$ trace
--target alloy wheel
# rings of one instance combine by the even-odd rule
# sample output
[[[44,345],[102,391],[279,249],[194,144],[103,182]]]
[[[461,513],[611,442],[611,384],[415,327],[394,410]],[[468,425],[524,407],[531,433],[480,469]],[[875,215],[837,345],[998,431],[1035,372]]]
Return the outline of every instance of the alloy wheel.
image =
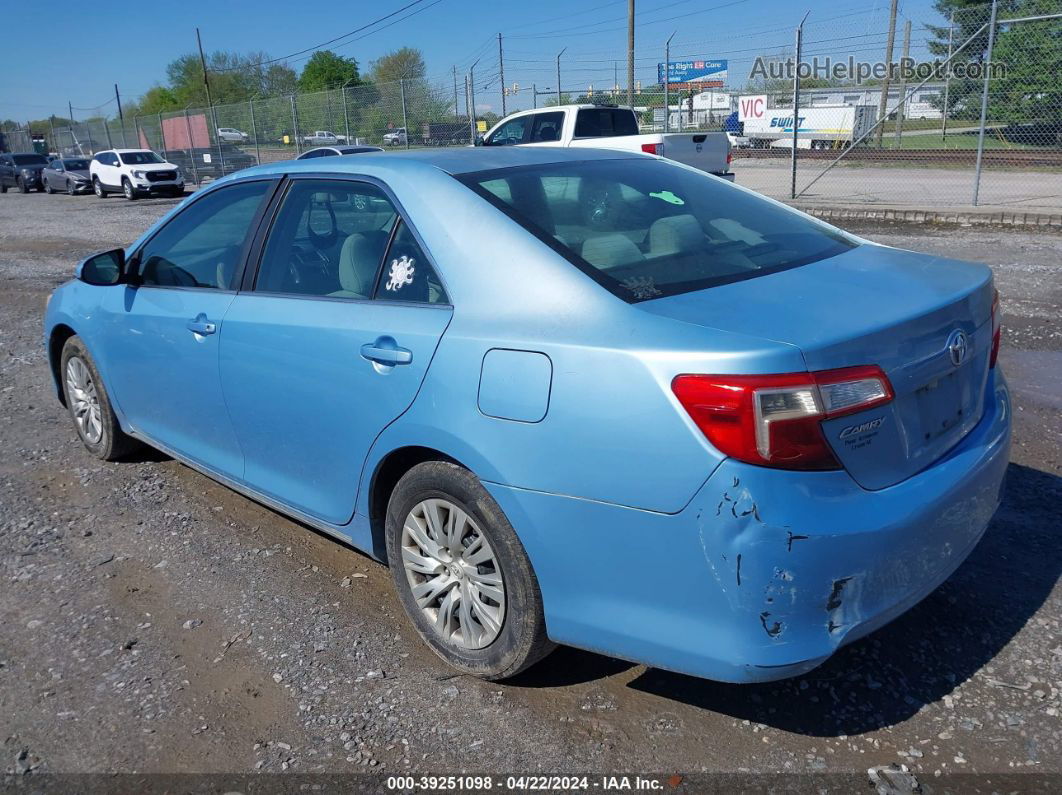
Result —
[[[491,644],[499,635],[505,620],[506,596],[502,572],[496,556],[486,536],[471,517],[458,506],[446,499],[435,498],[425,500],[414,506],[405,519],[401,539],[402,564],[413,598],[439,636],[449,643],[464,649],[481,649]]]
[[[68,399],[71,403],[71,410],[75,421],[84,438],[91,444],[96,444],[101,440],[103,433],[102,416],[98,392],[90,371],[84,361],[79,356],[73,356],[68,360],[66,368],[66,383]]]

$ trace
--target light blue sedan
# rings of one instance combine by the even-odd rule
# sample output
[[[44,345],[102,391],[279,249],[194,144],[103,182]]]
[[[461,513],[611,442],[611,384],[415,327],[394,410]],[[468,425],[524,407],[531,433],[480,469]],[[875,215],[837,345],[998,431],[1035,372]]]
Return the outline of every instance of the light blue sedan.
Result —
[[[438,655],[461,671],[496,680],[520,672],[561,643],[727,682],[763,681],[801,674],[914,605],[944,581],[977,544],[999,502],[1010,442],[1010,397],[996,360],[1001,318],[989,268],[875,245],[721,180],[653,156],[589,150],[497,148],[286,162],[240,171],[189,198],[129,247],[89,257],[50,298],[43,337],[58,393],[90,453],[114,461],[144,442],[245,494],[388,563],[399,599],[418,632]]]

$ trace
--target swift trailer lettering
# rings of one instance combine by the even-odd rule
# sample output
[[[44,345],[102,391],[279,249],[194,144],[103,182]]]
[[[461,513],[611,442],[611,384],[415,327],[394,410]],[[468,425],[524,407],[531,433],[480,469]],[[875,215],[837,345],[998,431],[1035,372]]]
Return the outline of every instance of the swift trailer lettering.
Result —
[[[872,105],[856,106],[820,106],[802,110],[795,123],[798,148],[822,149],[847,147],[873,127],[877,113]],[[743,134],[752,148],[791,147],[793,141],[794,119],[791,108],[773,109],[766,108],[765,96],[739,98],[739,118]]]

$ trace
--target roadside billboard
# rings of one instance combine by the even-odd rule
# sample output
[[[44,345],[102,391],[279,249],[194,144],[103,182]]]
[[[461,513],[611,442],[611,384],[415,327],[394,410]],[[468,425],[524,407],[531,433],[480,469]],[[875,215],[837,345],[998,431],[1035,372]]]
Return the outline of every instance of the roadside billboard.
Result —
[[[723,88],[727,82],[728,60],[710,60],[692,59],[694,60],[672,61],[668,62],[666,70],[664,62],[658,63],[658,81],[662,84],[666,81],[670,84],[685,88]]]

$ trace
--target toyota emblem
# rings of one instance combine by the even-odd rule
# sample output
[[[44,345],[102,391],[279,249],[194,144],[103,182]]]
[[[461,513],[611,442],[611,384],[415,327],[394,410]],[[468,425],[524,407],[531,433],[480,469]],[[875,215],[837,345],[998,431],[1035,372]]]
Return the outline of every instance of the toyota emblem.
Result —
[[[948,337],[947,348],[952,364],[957,367],[961,365],[967,356],[968,348],[968,339],[966,334],[960,330],[956,330]]]

